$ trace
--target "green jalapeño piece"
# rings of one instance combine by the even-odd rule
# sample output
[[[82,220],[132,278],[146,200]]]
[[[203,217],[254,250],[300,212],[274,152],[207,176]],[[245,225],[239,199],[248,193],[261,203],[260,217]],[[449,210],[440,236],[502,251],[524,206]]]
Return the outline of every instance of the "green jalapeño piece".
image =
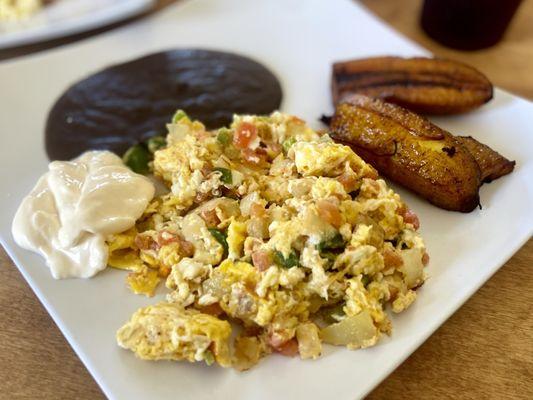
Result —
[[[149,167],[148,165],[151,160],[151,155],[147,149],[142,144],[138,144],[131,147],[124,153],[123,158],[123,162],[132,170],[137,173],[141,174],[145,174],[149,172]]]

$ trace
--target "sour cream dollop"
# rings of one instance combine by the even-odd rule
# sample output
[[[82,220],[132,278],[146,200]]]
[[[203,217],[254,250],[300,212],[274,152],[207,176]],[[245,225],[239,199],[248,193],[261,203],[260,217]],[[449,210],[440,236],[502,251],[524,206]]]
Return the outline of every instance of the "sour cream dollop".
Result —
[[[105,240],[107,236],[125,231],[134,226],[135,222],[141,215],[154,195],[154,184],[147,178],[133,172],[125,166],[119,157],[109,151],[89,151],[71,161],[54,161],[49,164],[49,171],[43,175],[29,195],[24,198],[15,215],[12,226],[12,234],[17,244],[23,248],[39,253],[45,258],[53,276],[57,279],[74,277],[89,278],[107,267],[108,249]]]

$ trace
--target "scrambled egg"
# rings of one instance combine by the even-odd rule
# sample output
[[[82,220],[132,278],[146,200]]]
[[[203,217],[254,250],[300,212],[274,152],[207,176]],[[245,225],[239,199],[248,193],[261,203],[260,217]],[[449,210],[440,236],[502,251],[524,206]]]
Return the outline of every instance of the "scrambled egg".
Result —
[[[209,315],[203,314],[193,309],[184,309],[176,303],[161,303],[137,311],[132,317],[130,321],[119,330],[117,334],[119,345],[125,347],[133,349],[140,358],[151,360],[156,359],[199,361],[209,358],[209,362],[216,361],[223,366],[230,366],[228,340],[231,333],[231,327],[229,323]]]
[[[118,343],[144,359],[172,359],[213,362],[246,370],[272,352],[314,359],[321,355],[323,342],[354,349],[375,345],[382,334],[391,334],[391,323],[385,310],[389,303],[393,312],[402,312],[416,299],[416,290],[425,280],[423,269],[428,259],[415,216],[369,165],[346,146],[333,142],[329,136],[312,130],[298,118],[276,112],[269,116],[235,116],[231,127],[208,132],[201,123],[184,116],[168,126],[167,146],[154,153],[153,173],[165,182],[169,192],[154,199],[133,230],[110,238],[110,266],[134,271],[128,281],[134,291],[151,295],[159,279],[166,276],[167,301],[138,311],[117,334]],[[230,341],[232,328],[227,319],[241,326]]]
[[[26,18],[41,8],[43,2],[40,0],[0,0],[0,21],[15,21],[20,20]]]

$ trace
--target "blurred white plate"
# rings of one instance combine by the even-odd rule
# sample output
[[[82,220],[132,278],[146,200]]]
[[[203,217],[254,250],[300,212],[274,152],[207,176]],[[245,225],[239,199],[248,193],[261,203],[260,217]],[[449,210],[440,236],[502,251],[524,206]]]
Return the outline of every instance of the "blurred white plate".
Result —
[[[418,292],[418,299],[406,312],[393,316],[394,333],[373,348],[357,351],[328,347],[323,357],[315,361],[304,361],[273,355],[245,374],[199,364],[141,361],[115,344],[115,332],[138,307],[155,303],[158,299],[147,299],[130,293],[124,283],[125,273],[110,269],[89,280],[53,280],[41,258],[17,247],[11,238],[10,227],[16,207],[46,169],[47,161],[43,145],[43,128],[49,108],[68,85],[92,72],[111,64],[163,49],[179,47],[204,47],[237,52],[255,58],[273,70],[279,77],[284,90],[283,110],[301,116],[317,128],[319,115],[332,111],[329,87],[331,63],[336,60],[382,54],[414,55],[426,53],[384,25],[351,0],[225,0],[197,0],[180,3],[155,17],[83,42],[11,62],[0,63],[0,128],[2,144],[0,148],[0,239],[24,276],[107,396],[113,399],[325,399],[352,399],[362,397],[404,360],[486,281],[533,233],[533,133],[531,122],[533,107],[531,103],[497,89],[494,101],[476,111],[465,115],[438,119],[438,123],[451,131],[476,137],[517,162],[516,170],[510,175],[481,188],[482,209],[466,214],[443,211],[399,188],[400,194],[419,215],[431,260],[427,270],[430,278]]]
[[[49,5],[45,6],[37,12],[25,19],[18,21],[0,21],[0,49],[34,43],[74,34],[101,27],[127,18],[147,10],[153,4],[155,0],[57,0]]]

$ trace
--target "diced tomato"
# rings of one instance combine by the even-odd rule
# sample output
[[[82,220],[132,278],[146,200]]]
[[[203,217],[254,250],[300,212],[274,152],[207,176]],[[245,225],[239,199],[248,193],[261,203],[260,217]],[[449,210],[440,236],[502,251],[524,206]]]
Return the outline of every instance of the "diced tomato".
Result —
[[[406,208],[405,204],[401,204],[397,209],[398,214],[402,216],[402,218],[405,214],[407,210],[407,206]]]
[[[412,224],[415,230],[418,230],[420,226],[419,218],[418,217],[412,210],[408,209],[404,212],[403,216],[404,222],[407,223]]]
[[[140,235],[140,234],[135,236],[135,243],[137,247],[141,250],[157,250],[161,247],[160,246],[152,237],[145,235]]]
[[[248,148],[251,143],[257,138],[257,130],[256,126],[250,123],[246,122],[242,122],[236,129],[233,138],[233,143],[235,147],[242,149]]]
[[[332,202],[328,200],[319,200],[317,203],[318,212],[321,218],[336,228],[340,227],[342,223],[342,216],[337,205]]]
[[[403,263],[403,259],[402,258],[396,251],[386,248],[383,253],[383,257],[385,266],[390,267],[395,267],[393,268],[399,267],[404,264]]]
[[[219,303],[213,303],[213,304],[202,306],[201,311],[204,313],[212,315],[217,316],[221,315],[224,311],[223,310],[220,306]]]
[[[213,210],[204,210],[200,212],[200,215],[205,222],[208,227],[213,227],[217,226],[220,222],[215,209],[211,209]]]
[[[276,351],[281,354],[288,357],[293,357],[297,355],[298,353],[298,344],[297,339],[293,338],[288,341],[280,345],[279,347],[275,348]]]
[[[422,262],[425,267],[429,262],[430,260],[430,257],[428,253],[426,252],[425,251],[422,257]]]
[[[167,278],[171,271],[171,270],[172,269],[166,266],[160,266],[158,270],[158,275],[163,278]]]
[[[347,193],[351,192],[355,189],[358,182],[358,181],[357,177],[353,171],[344,171],[337,179],[343,186]]]
[[[208,193],[197,192],[197,193],[194,200],[197,204],[201,203],[207,200],[211,197],[212,197],[212,193],[208,192]]]
[[[179,234],[174,233],[164,230],[159,232],[157,239],[157,243],[161,246],[167,245],[173,243],[178,243],[179,247],[180,254],[185,257],[188,257],[194,255],[194,245],[186,240]]]
[[[257,250],[252,253],[252,261],[254,266],[260,271],[264,271],[270,267],[272,263],[271,257],[269,252],[265,250]]]
[[[283,329],[278,331],[269,331],[267,338],[267,342],[270,347],[275,351],[283,355],[292,357],[298,354],[298,343],[296,339],[288,330]]]
[[[241,150],[241,153],[244,160],[251,164],[258,165],[264,163],[267,159],[267,154],[265,150],[261,148],[258,148],[254,150],[247,148]]]
[[[290,339],[287,338],[278,332],[272,332],[272,331],[268,333],[267,340],[268,343],[271,348],[276,349],[280,347],[286,342]]]
[[[262,329],[261,327],[254,325],[250,325],[252,326],[248,326],[244,327],[244,335],[247,336],[258,336],[262,333]]]
[[[192,257],[194,254],[195,249],[193,244],[190,242],[186,240],[180,235],[179,237],[180,253],[185,257]]]
[[[157,239],[157,243],[161,246],[167,245],[173,243],[179,242],[178,235],[166,230],[163,230],[158,233]]]
[[[212,167],[206,163],[205,163],[201,169],[202,170],[200,170],[203,176],[206,177],[213,171]]]

